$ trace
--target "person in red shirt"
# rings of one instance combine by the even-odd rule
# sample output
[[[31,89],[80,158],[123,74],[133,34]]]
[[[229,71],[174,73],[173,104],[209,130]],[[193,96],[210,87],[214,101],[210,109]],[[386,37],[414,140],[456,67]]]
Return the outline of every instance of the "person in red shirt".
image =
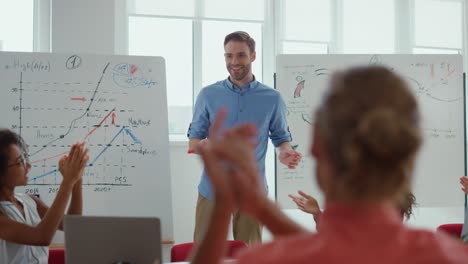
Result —
[[[316,162],[315,178],[325,197],[325,209],[321,216],[317,233],[307,232],[292,221],[260,190],[253,149],[256,127],[250,124],[244,124],[221,132],[222,123],[227,113],[220,111],[211,129],[212,138],[210,144],[199,149],[209,176],[215,189],[216,202],[208,232],[195,253],[192,263],[199,264],[221,263],[226,247],[226,238],[231,211],[237,207],[263,224],[276,236],[273,242],[256,246],[239,254],[236,262],[241,263],[296,263],[363,264],[426,263],[443,264],[468,263],[468,248],[464,244],[445,234],[409,228],[402,223],[400,213],[395,205],[403,202],[409,190],[417,153],[422,143],[421,118],[415,96],[403,79],[389,69],[379,66],[353,68],[333,74],[329,86],[315,115],[310,152]]]
[[[463,228],[461,234],[461,239],[465,242],[463,243],[468,243],[468,210],[465,209],[465,216]],[[466,194],[464,195],[468,194],[468,178],[467,176],[464,176],[460,177],[460,183],[462,186],[462,191]]]

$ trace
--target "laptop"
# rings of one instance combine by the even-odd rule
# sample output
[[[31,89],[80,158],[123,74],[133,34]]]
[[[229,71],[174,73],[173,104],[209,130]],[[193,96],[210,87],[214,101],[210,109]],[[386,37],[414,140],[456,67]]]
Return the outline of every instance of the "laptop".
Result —
[[[161,228],[159,218],[131,217],[112,217],[80,216],[66,215],[64,219],[65,243],[66,264],[81,264],[85,263],[90,264],[98,263],[121,264],[157,264],[161,263]]]

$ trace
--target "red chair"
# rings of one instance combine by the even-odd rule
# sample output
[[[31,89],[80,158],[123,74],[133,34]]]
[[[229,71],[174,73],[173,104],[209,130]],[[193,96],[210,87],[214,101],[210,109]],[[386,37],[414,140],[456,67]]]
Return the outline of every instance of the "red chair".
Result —
[[[196,243],[192,242],[188,243],[185,243],[176,245],[171,248],[171,262],[178,262],[187,261],[188,256],[189,257],[193,247]],[[226,257],[230,258],[234,257],[237,252],[248,247],[246,243],[242,241],[234,240],[229,240],[225,242],[227,242],[228,248],[226,253]]]
[[[65,253],[63,248],[49,248],[49,252],[48,263],[51,264],[64,264],[65,262]]]
[[[459,223],[454,223],[456,224],[444,224],[440,225],[437,229],[437,232],[444,232],[448,234],[456,237],[459,238],[461,237],[461,233],[463,228],[463,224]]]

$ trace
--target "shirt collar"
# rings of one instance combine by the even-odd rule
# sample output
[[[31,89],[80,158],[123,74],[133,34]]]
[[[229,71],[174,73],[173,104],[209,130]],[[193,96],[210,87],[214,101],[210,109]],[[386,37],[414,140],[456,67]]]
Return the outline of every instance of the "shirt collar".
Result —
[[[237,93],[250,91],[251,89],[256,88],[259,82],[256,79],[254,74],[253,76],[253,80],[240,89],[233,83],[231,81],[229,76],[225,81],[225,85],[231,90]]]

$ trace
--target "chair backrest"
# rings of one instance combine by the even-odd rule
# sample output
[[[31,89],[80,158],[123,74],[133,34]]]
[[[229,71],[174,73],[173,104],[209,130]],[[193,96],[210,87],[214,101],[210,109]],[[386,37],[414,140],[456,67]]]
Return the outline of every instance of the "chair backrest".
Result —
[[[453,224],[444,224],[440,225],[437,229],[437,232],[444,232],[453,236],[460,238],[463,227],[463,224],[461,223],[455,223]]]
[[[186,261],[190,254],[193,248],[196,243],[194,242],[188,242],[190,243],[186,243],[175,245],[171,248],[171,262],[179,262]],[[227,248],[226,257],[230,258],[234,257],[236,253],[240,250],[247,248],[248,246],[245,242],[237,240],[228,240],[227,242],[226,240],[227,246]]]
[[[188,257],[195,243],[191,242],[187,243],[186,243],[175,245],[171,248],[171,262],[180,262],[185,261]]]
[[[51,264],[64,264],[65,262],[65,253],[63,248],[50,248],[49,251],[48,263]]]

